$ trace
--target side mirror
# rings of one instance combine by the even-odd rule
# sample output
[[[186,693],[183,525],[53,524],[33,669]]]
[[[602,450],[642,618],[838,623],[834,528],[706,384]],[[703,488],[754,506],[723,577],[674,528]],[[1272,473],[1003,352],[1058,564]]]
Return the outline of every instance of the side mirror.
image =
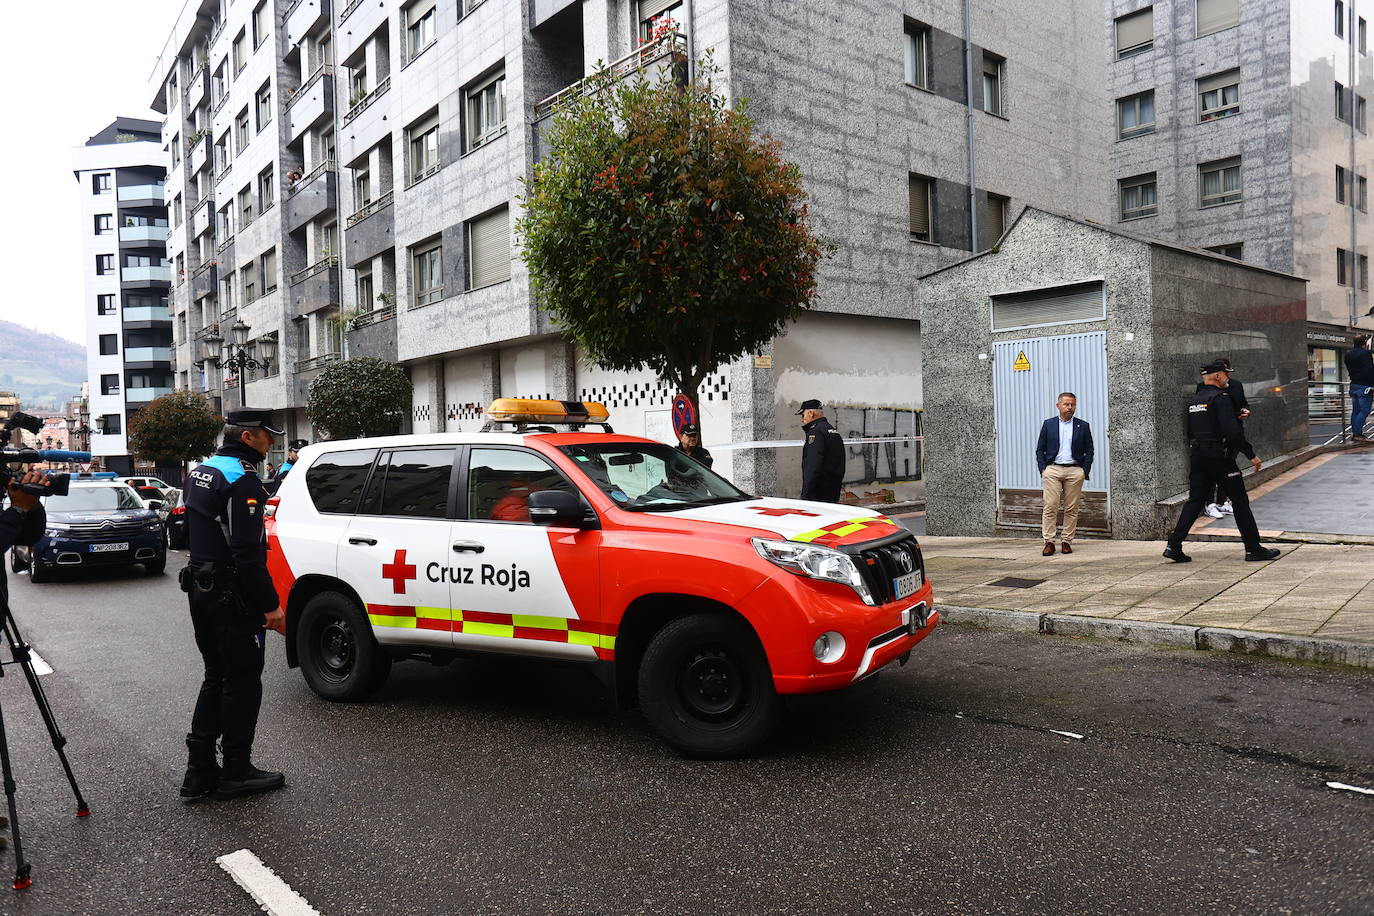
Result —
[[[161,500],[154,499],[146,501],[146,508],[156,511],[159,511],[166,508],[166,503]]]
[[[595,517],[589,518],[581,498],[577,494],[562,490],[544,490],[531,493],[528,499],[528,509],[531,522],[538,525],[581,528],[582,529],[598,527]]]

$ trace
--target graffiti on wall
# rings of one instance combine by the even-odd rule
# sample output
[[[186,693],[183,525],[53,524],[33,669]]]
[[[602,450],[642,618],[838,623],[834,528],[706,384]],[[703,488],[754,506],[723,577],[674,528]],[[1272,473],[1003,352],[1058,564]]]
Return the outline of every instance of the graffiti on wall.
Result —
[[[923,443],[908,438],[922,435],[921,409],[834,406],[828,413],[831,422],[846,440],[846,463],[845,484],[884,483],[923,479]],[[893,442],[853,443],[849,440],[891,436]]]

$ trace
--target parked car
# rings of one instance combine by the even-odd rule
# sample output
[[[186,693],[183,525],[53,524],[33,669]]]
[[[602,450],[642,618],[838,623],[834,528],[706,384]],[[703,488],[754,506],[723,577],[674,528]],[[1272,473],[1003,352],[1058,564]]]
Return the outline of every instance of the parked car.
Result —
[[[123,482],[131,486],[147,499],[144,488],[154,488],[161,493],[165,493],[168,489],[173,489],[172,485],[156,477],[137,476],[122,478]]]
[[[43,497],[47,517],[44,535],[33,547],[14,547],[11,551],[11,567],[16,573],[29,568],[32,582],[49,581],[58,567],[107,566],[142,564],[151,575],[163,573],[166,562],[166,535],[164,522],[131,487],[121,481],[108,480],[73,480],[68,494]]]
[[[169,504],[168,515],[166,521],[167,527],[168,545],[170,549],[184,549],[187,545],[185,490],[174,490],[175,497]]]

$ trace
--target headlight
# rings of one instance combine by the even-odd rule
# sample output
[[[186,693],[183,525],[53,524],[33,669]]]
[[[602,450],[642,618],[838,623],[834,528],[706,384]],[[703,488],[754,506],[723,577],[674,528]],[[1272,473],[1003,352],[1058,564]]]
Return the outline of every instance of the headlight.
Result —
[[[816,545],[752,537],[751,542],[760,556],[778,566],[796,574],[821,580],[837,582],[848,585],[869,605],[874,605],[875,601],[860,571],[849,556],[831,548]]]
[[[146,524],[145,530],[152,531],[158,530],[162,528],[162,523],[160,519],[155,519]]]

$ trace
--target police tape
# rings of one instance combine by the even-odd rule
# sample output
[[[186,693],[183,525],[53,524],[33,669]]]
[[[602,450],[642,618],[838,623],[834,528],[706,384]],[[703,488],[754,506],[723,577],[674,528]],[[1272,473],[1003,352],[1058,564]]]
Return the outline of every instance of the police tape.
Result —
[[[715,451],[776,448],[800,448],[805,444],[799,440],[758,440],[752,441],[711,445],[706,446],[708,450]],[[852,438],[843,440],[845,445],[914,442],[923,441],[924,436],[895,436],[891,437],[872,437]]]

